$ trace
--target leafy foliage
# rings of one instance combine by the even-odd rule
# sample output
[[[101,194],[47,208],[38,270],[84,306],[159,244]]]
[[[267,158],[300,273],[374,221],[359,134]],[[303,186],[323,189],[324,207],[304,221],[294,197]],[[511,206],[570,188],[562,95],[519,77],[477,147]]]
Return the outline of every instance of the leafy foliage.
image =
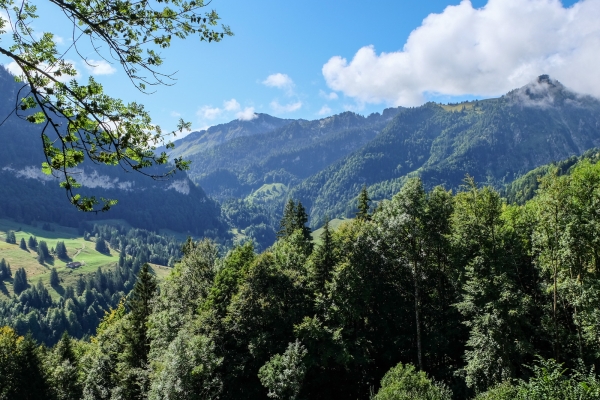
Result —
[[[147,268],[138,263],[139,283],[126,301],[117,295],[90,342],[71,340],[75,361],[71,363],[67,343],[62,340],[42,365],[51,390],[57,390],[57,381],[74,392],[80,389],[84,399],[139,398],[265,399],[270,398],[351,399],[373,397],[377,399],[509,399],[596,399],[599,395],[597,382],[600,293],[598,286],[598,219],[596,206],[600,201],[600,164],[583,160],[564,175],[547,175],[534,198],[523,205],[507,205],[491,186],[480,187],[469,177],[456,195],[438,186],[430,191],[420,179],[412,177],[392,199],[380,202],[370,218],[346,221],[338,229],[324,228],[321,245],[312,246],[299,227],[258,255],[249,241],[220,256],[218,246],[209,240],[187,241],[170,277],[157,289]],[[57,314],[41,283],[20,294],[22,305]],[[70,296],[63,302],[76,318],[77,304],[89,295],[92,305],[102,300],[91,296],[84,281],[82,295]],[[288,216],[293,220],[298,209],[296,201],[291,201]],[[99,272],[93,283],[99,287],[109,280]],[[95,228],[97,237],[114,228]],[[46,326],[61,328],[58,320],[52,320]],[[55,344],[59,338],[45,329]],[[70,366],[80,371],[77,380]]]
[[[8,46],[0,46],[0,53],[12,59],[21,70],[20,81],[26,83],[19,91],[19,102],[14,111],[20,117],[30,122],[43,125],[41,136],[46,160],[41,171],[62,177],[61,185],[66,191],[72,204],[82,211],[105,211],[115,204],[115,200],[85,196],[76,192],[82,185],[74,178],[72,170],[86,161],[105,165],[119,165],[126,169],[140,172],[153,166],[166,164],[168,159],[165,153],[153,154],[156,147],[164,143],[165,133],[153,123],[142,105],[135,103],[126,104],[105,94],[102,86],[91,77],[86,85],[76,81],[77,70],[58,50],[52,33],[34,34],[33,21],[38,18],[36,4],[11,0],[1,0],[0,9],[9,17],[1,21],[0,32],[12,31],[12,35],[2,37]],[[72,47],[81,55],[80,40],[89,39],[99,57],[112,59],[121,66],[129,78],[138,89],[145,91],[147,85],[163,84],[169,76],[159,72],[163,57],[155,50],[169,47],[173,37],[182,39],[197,34],[201,40],[217,42],[232,32],[224,25],[220,31],[215,30],[219,17],[215,11],[200,13],[205,3],[168,0],[158,9],[147,3],[126,3],[110,0],[53,3],[73,27]],[[185,170],[189,164],[180,158],[175,158],[173,168],[167,175],[177,170]],[[178,130],[189,129],[190,124],[180,121]],[[89,64],[91,60],[81,57]]]

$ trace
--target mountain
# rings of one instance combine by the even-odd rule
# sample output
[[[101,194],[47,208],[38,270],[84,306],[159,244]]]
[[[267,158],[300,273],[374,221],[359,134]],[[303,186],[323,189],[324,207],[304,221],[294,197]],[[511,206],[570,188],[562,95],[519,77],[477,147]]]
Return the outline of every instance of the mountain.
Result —
[[[306,178],[356,150],[377,136],[399,109],[387,109],[381,114],[374,114],[366,118],[357,114],[349,112],[315,121],[297,120],[287,120],[286,124],[276,129],[248,136],[239,137],[216,146],[199,151],[188,151],[186,138],[175,142],[175,149],[179,148],[179,152],[170,153],[176,155],[185,154],[191,162],[190,177],[201,185],[210,195],[220,199],[247,194],[266,183],[283,183],[288,186],[297,184]]]
[[[165,229],[197,235],[224,236],[227,228],[221,220],[219,205],[207,197],[203,190],[191,181],[185,173],[178,173],[169,180],[159,181],[134,173],[129,173],[119,168],[84,164],[74,172],[78,174],[77,179],[83,185],[82,192],[120,201],[107,213],[79,213],[68,201],[64,190],[58,186],[58,179],[41,173],[41,164],[43,160],[43,150],[40,136],[42,127],[24,121],[16,116],[13,111],[23,85],[15,82],[13,77],[4,69],[0,67],[0,122],[5,121],[0,127],[0,195],[0,217],[8,217],[27,223],[34,221],[54,222],[66,226],[76,226],[83,221],[90,221],[109,218],[126,220],[133,226],[152,230]]]
[[[367,117],[348,112],[316,121],[295,120],[271,131],[233,139],[201,151],[186,151],[184,141],[176,142],[180,152],[187,154],[192,163],[190,177],[201,184],[209,195],[221,200],[232,197],[249,199],[265,185],[279,184],[287,189],[285,196],[273,197],[271,207],[280,210],[287,197],[300,199],[309,212],[311,226],[318,226],[326,214],[331,217],[354,216],[356,197],[361,187],[366,185],[374,201],[391,197],[409,176],[419,175],[428,187],[442,185],[450,189],[458,188],[467,173],[478,181],[500,188],[530,170],[551,162],[582,154],[587,150],[600,145],[600,100],[577,94],[544,74],[534,81],[499,98],[445,105],[430,102],[419,107],[390,109]]]
[[[259,113],[252,120],[234,120],[228,123],[214,126],[205,130],[193,132],[181,139],[177,141],[178,145],[172,151],[173,156],[180,156],[187,157],[197,153],[239,137],[249,136],[271,131],[276,129],[290,122],[290,120],[282,119]]]

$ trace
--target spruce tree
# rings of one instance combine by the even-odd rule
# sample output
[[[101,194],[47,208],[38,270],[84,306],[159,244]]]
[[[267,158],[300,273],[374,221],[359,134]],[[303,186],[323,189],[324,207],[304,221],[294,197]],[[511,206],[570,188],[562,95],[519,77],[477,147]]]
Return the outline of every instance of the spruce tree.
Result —
[[[52,268],[50,275],[50,285],[53,287],[59,286],[60,282],[60,281],[56,268]]]
[[[147,333],[147,324],[148,318],[152,310],[151,301],[157,292],[157,284],[156,279],[150,271],[150,265],[145,262],[141,268],[133,289],[128,298],[127,305],[130,311],[129,319],[130,323],[126,331],[126,341],[127,345],[126,356],[129,365],[133,368],[142,368],[147,362],[150,343]]]
[[[50,253],[46,242],[42,240],[42,241],[39,242],[38,246],[39,250],[44,258],[45,259],[49,258],[50,257]]]
[[[125,252],[124,248],[121,248],[121,250],[119,254],[119,262],[118,264],[121,269],[124,266],[125,262]]]
[[[16,237],[14,231],[10,231],[10,229],[6,234],[6,242],[10,244],[16,244]]]
[[[95,250],[101,253],[105,254],[109,252],[105,241],[102,237],[98,237],[96,240],[95,245]]]
[[[28,240],[28,247],[31,249],[36,249],[37,247],[37,241],[35,237],[31,236],[30,236]]]
[[[316,293],[323,294],[325,291],[326,282],[330,280],[335,265],[333,240],[329,225],[329,219],[327,216],[321,237],[321,243],[317,248],[311,268],[311,279],[313,284],[313,288]]]
[[[295,229],[295,221],[297,212],[296,205],[292,199],[289,199],[284,209],[283,216],[280,222],[280,229],[277,233],[277,239],[286,238],[292,235]]]
[[[67,250],[65,245],[64,242],[65,241],[58,241],[56,245],[55,251],[58,258],[63,259],[69,258],[68,257]]]
[[[65,330],[59,342],[56,345],[52,354],[50,355],[51,359],[46,368],[54,397],[58,399],[71,400],[81,399],[82,395],[82,388],[78,378],[77,359],[73,350],[71,339]]]
[[[43,250],[38,245],[37,252],[37,260],[40,264],[44,264],[45,263],[45,259]]]
[[[50,392],[47,381],[42,368],[42,360],[40,354],[40,349],[29,333],[20,344],[20,349],[21,359],[18,366],[20,378],[19,383],[20,389],[18,394],[11,399],[18,400],[48,399]]]
[[[308,216],[304,207],[299,200],[296,205],[296,211],[294,220],[295,222],[294,226],[294,230],[301,228],[304,239],[308,241],[312,241],[311,229],[305,225],[308,223]]]
[[[356,214],[356,218],[363,221],[370,220],[369,208],[370,208],[369,204],[371,200],[369,197],[367,190],[366,185],[364,185],[358,197],[358,211]]]
[[[26,272],[24,268],[19,268],[15,273],[13,283],[13,289],[14,293],[18,295],[19,294],[26,289],[28,285],[27,280],[27,276]]]
[[[8,272],[7,264],[4,258],[3,257],[0,261],[0,281],[1,281],[8,278],[9,277]]]
[[[24,238],[21,238],[20,243],[20,248],[23,250],[27,250],[27,246]]]

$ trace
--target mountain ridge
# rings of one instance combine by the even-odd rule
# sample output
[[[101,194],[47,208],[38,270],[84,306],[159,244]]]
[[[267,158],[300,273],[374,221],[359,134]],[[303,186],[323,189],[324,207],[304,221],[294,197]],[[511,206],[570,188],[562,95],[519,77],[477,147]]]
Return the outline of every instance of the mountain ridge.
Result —
[[[391,197],[409,176],[420,176],[428,187],[442,185],[449,189],[458,189],[467,173],[474,176],[477,181],[499,187],[538,166],[580,154],[600,144],[600,100],[575,93],[547,75],[541,75],[537,79],[498,98],[444,105],[430,102],[418,107],[390,109],[378,116],[363,117],[353,113],[344,113],[313,121],[300,120],[290,122],[272,131],[233,139],[191,156],[192,166],[190,177],[204,188],[210,196],[223,200],[231,197],[244,198],[265,184],[285,184],[289,194],[271,207],[280,210],[286,197],[300,199],[309,211],[311,226],[318,226],[326,214],[330,217],[350,217],[355,211],[355,199],[361,187],[366,184],[374,200]],[[329,118],[338,123],[337,129],[331,129],[320,137],[318,125]],[[346,150],[339,149],[349,142]]]

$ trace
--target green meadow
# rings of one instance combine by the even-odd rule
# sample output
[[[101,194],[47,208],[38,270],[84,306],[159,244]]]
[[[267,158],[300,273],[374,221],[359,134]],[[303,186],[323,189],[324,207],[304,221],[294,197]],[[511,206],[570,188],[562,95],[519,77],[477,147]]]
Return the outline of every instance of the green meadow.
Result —
[[[13,275],[17,269],[22,267],[26,270],[29,283],[36,284],[40,278],[54,299],[58,298],[67,286],[74,285],[79,276],[96,272],[99,267],[106,271],[116,268],[119,258],[119,252],[110,248],[110,254],[104,254],[97,252],[93,241],[87,241],[77,233],[77,229],[52,224],[52,231],[44,230],[40,227],[33,226],[4,219],[0,219],[0,259],[4,258],[10,265]],[[41,265],[37,260],[37,254],[35,250],[24,250],[19,247],[20,239],[24,238],[26,242],[30,236],[35,236],[39,242],[45,241],[49,249],[55,248],[58,241],[64,241],[69,259],[62,260],[55,257]],[[0,298],[14,294],[12,286],[12,278],[0,284]],[[60,286],[54,288],[49,285],[51,268],[56,268],[61,282]],[[158,278],[162,279],[169,274],[170,268],[154,265],[153,270]],[[6,244],[6,233],[10,230],[14,231],[18,244]],[[71,261],[82,262],[82,266],[75,269],[66,268],[66,264]]]

